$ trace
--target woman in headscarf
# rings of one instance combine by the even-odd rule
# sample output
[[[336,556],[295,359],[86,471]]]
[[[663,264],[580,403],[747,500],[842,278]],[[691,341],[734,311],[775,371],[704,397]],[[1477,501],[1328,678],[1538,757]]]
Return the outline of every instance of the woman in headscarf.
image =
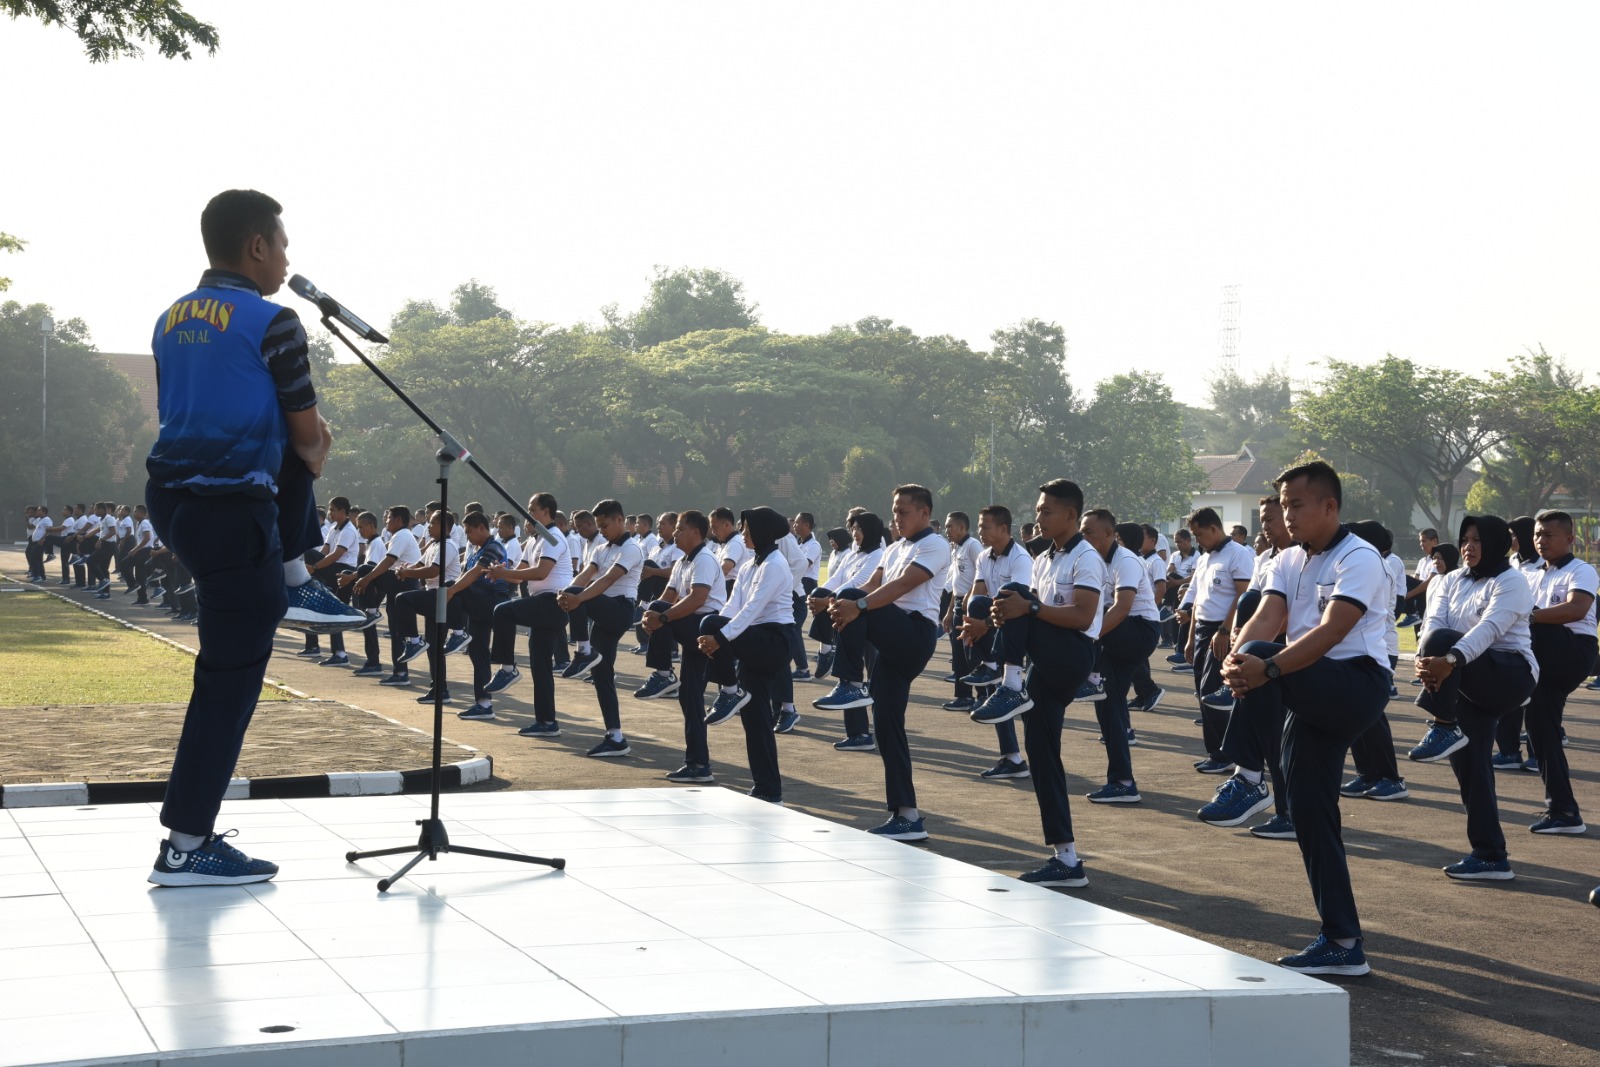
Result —
[[[741,716],[753,786],[749,795],[776,804],[782,804],[782,785],[771,714],[774,697],[779,693],[780,675],[788,673],[789,645],[785,627],[793,624],[791,593],[793,574],[777,543],[790,529],[786,518],[769,507],[758,507],[741,513],[741,534],[750,553],[736,571],[734,588],[722,613],[708,615],[702,620],[698,648],[711,659],[709,676],[721,689],[705,721],[708,726],[719,724],[737,712]]]
[[[1410,753],[1411,760],[1430,763],[1449,758],[1467,811],[1471,854],[1443,869],[1452,879],[1507,880],[1513,878],[1498,814],[1492,758],[1495,723],[1530,698],[1539,675],[1528,622],[1534,604],[1529,583],[1510,562],[1511,534],[1507,522],[1494,516],[1468,516],[1461,522],[1459,542],[1463,567],[1444,576],[1440,590],[1431,592],[1415,669],[1426,687],[1416,703],[1433,716],[1426,736]]]
[[[1528,761],[1524,761],[1521,748],[1523,735],[1524,711],[1519,707],[1502,717],[1497,725],[1495,739],[1497,751],[1492,758],[1492,765],[1496,771],[1526,770],[1538,774],[1538,762],[1530,753]],[[1538,554],[1534,541],[1535,519],[1524,514],[1509,521],[1508,526],[1513,538],[1513,550],[1512,565],[1533,585],[1543,564]]]

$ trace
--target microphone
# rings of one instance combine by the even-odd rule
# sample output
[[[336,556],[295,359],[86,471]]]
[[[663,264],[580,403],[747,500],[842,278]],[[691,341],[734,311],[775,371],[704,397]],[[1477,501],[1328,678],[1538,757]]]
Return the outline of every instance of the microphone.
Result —
[[[387,343],[389,339],[366,323],[333,298],[319,289],[302,275],[296,274],[290,278],[288,284],[293,292],[316,305],[325,317],[333,319],[345,325],[363,339],[380,344]]]

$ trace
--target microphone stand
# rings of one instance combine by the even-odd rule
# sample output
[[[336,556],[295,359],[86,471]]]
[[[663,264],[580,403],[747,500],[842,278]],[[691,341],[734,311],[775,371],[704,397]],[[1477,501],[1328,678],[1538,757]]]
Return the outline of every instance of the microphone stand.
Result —
[[[379,893],[386,892],[424,859],[435,861],[441,853],[458,853],[563,869],[567,862],[562,858],[548,858],[451,844],[441,816],[443,703],[446,681],[446,657],[442,652],[448,633],[444,551],[448,546],[448,531],[441,528],[438,584],[432,629],[433,690],[434,696],[429,818],[415,821],[421,829],[417,844],[365,851],[346,852],[347,863],[367,858],[415,853],[396,873],[377,882]],[[422,409],[368,357],[338,330],[326,314],[321,323],[353,352],[400,399],[429,427],[442,443],[435,456],[439,466],[438,486],[441,511],[447,511],[450,468],[458,460],[463,460],[525,518],[541,536],[554,543],[557,537],[535,520],[513,497],[471,459],[469,452]]]

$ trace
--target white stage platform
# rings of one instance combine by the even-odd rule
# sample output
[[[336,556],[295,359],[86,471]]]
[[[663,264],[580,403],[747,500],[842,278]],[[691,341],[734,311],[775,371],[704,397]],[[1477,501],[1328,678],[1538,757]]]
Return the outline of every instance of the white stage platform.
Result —
[[[159,889],[143,883],[161,836],[152,805],[0,810],[0,1065],[94,1061],[234,1067],[410,1067],[557,1063],[576,1067],[738,1064],[764,1067],[1115,1064],[1346,1067],[1349,1005],[1344,991],[1090,903],[1095,887],[1067,896],[710,786],[706,788],[453,794],[443,808],[454,843],[567,857],[564,873],[460,855],[424,863],[384,897],[374,882],[398,863],[345,864],[344,852],[413,841],[425,796],[227,802],[221,826],[241,829],[240,845],[283,866],[275,883],[235,888]]]

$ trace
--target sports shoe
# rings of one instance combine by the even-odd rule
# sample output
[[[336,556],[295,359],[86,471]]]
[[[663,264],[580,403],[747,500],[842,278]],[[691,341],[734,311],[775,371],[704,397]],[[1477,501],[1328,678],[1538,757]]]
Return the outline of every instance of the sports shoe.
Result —
[[[520,673],[514,664],[501,666],[496,672],[494,676],[484,687],[484,692],[492,694],[503,691],[520,678]]]
[[[287,588],[288,606],[283,622],[289,629],[315,625],[321,632],[334,632],[362,628],[370,624],[370,619],[364,611],[341,602],[321,583],[313,579],[301,585]]]
[[[1276,964],[1287,969],[1306,974],[1329,974],[1351,976],[1358,976],[1370,973],[1370,968],[1364,956],[1362,939],[1358,938],[1353,948],[1345,949],[1321,934],[1313,943],[1299,953],[1279,958]]]
[[[1002,685],[997,687],[991,695],[978,707],[971,712],[969,717],[974,721],[983,724],[994,724],[1009,721],[1025,713],[1033,707],[1033,703],[1026,693]]]
[[[1130,804],[1142,802],[1142,798],[1138,791],[1136,783],[1129,785],[1124,785],[1119,782],[1109,782],[1099,789],[1085,795],[1091,803],[1106,804]]]
[[[634,691],[633,695],[636,699],[649,700],[672,695],[677,693],[680,687],[680,682],[674,672],[668,674],[652,673],[639,688]]]
[[[380,685],[401,687],[411,685],[408,672],[397,671],[381,679],[378,683]]]
[[[1406,799],[1410,796],[1404,779],[1379,779],[1366,791],[1362,795],[1368,799],[1383,801]]]
[[[279,872],[278,866],[268,861],[252,859],[227,843],[226,838],[237,835],[236,829],[211,834],[203,845],[189,852],[180,852],[167,840],[162,841],[160,854],[148,879],[150,883],[165,886],[240,885],[268,881]]]
[[[781,796],[770,796],[759,793],[753,788],[745,794],[751,798],[759,800],[778,807],[784,806]]]
[[[110,600],[111,596],[108,592],[94,593],[94,599],[101,600]]]
[[[739,712],[751,699],[750,695],[741,689],[730,692],[720,691],[704,718],[705,725],[710,726],[721,724]]]
[[[608,735],[596,745],[587,751],[586,756],[599,758],[620,757],[629,755],[631,750],[626,739],[614,740]]]
[[[293,654],[297,657],[306,658],[318,658],[323,655],[319,647],[313,646],[311,647],[304,647],[298,650]]]
[[[994,685],[1002,679],[1004,673],[997,668],[981,664],[980,666],[958,680],[962,683],[977,687],[986,687]]]
[[[1019,779],[1031,777],[1031,772],[1026,761],[1014,762],[1002,756],[993,767],[981,772],[980,777],[989,780]]]
[[[866,689],[857,683],[841,680],[830,693],[813,701],[813,707],[826,711],[844,710],[871,706],[874,701]]]
[[[1028,884],[1050,887],[1079,888],[1087,885],[1088,881],[1082,860],[1074,865],[1069,866],[1058,857],[1052,857],[1044,866],[1021,875],[1018,880]]]
[[[1177,651],[1165,657],[1166,662],[1176,665],[1188,662],[1185,653]]]
[[[1252,783],[1236,773],[1221,785],[1212,801],[1197,811],[1200,820],[1216,826],[1229,827],[1240,825],[1272,804],[1271,794],[1264,783]]]
[[[401,653],[395,661],[399,664],[407,664],[423,655],[427,650],[428,646],[426,641],[420,637],[412,637],[405,640]]]
[[[1510,754],[1497,752],[1492,756],[1491,763],[1492,768],[1497,771],[1521,771],[1523,762],[1520,754]]]
[[[1420,617],[1414,614],[1409,612],[1396,621],[1395,625],[1397,629],[1402,629],[1413,628],[1421,622]]]
[[[566,679],[584,679],[588,678],[593,668],[599,661],[599,655],[591,650],[590,652],[578,652],[564,669],[559,676]]]
[[[1176,618],[1176,611],[1170,606],[1163,605],[1159,611],[1158,615],[1160,623],[1165,623],[1171,621]],[[1162,647],[1172,647],[1170,643],[1163,643]]]
[[[914,821],[895,814],[884,823],[867,831],[872,834],[892,840],[903,841],[915,841],[926,840],[929,836],[925,829],[924,820],[920,817]]]
[[[447,638],[443,647],[444,655],[451,655],[461,652],[471,643],[471,635],[465,632],[452,632]]]
[[[496,717],[492,706],[486,706],[477,702],[458,713],[458,719],[469,721],[493,721]]]
[[[1507,859],[1492,861],[1482,859],[1469,855],[1461,860],[1443,868],[1444,873],[1452,879],[1463,880],[1513,880],[1514,874]]]
[[[60,578],[56,583],[59,586],[64,586],[73,584],[73,581],[71,577]]]
[[[956,712],[970,712],[977,706],[972,698],[956,698],[945,702],[940,706],[944,710]]]
[[[1130,747],[1136,747],[1138,744],[1136,733],[1131,727],[1126,732],[1126,736],[1127,742]],[[1104,735],[1100,735],[1097,739],[1097,743],[1104,745],[1105,743]]]
[[[333,653],[326,658],[319,661],[318,665],[325,667],[335,666],[340,667],[348,666],[350,661],[347,653],[340,652],[338,653]]]
[[[173,591],[175,596],[185,596],[194,592],[195,588],[195,583],[191,580]]]
[[[561,732],[557,722],[536,722],[535,722],[518,730],[518,735],[525,737],[554,737],[559,736]]]
[[[552,663],[552,669],[555,674],[560,675],[570,666],[570,659],[567,659]]]
[[[1231,774],[1234,764],[1224,759],[1208,757],[1194,763],[1193,768],[1199,773],[1211,775],[1226,774]]]
[[[877,752],[877,746],[874,736],[870,734],[853,735],[834,743],[833,747],[839,751]]]
[[[427,691],[419,697],[415,698],[415,702],[420,705],[430,705],[434,703],[434,688],[430,685]],[[443,694],[440,703],[445,704],[449,704],[453,703],[453,697],[447,688]]]
[[[1183,662],[1173,666],[1172,671],[1178,673],[1193,673],[1194,667],[1193,663]]]
[[[685,765],[666,774],[666,780],[676,783],[713,783],[715,780],[710,768],[705,765]]]
[[[1361,797],[1379,780],[1362,775],[1358,775],[1342,784],[1339,791],[1342,796],[1351,797]]]
[[[353,675],[357,677],[377,677],[384,675],[384,669],[380,661],[371,661],[364,664],[353,672]]]
[[[1522,763],[1521,768],[1524,772],[1537,774],[1540,770],[1539,763],[1536,757],[1531,756]]]
[[[1104,684],[1085,681],[1079,688],[1070,702],[1095,702],[1104,697]]]
[[[1286,815],[1274,814],[1268,821],[1251,828],[1250,833],[1254,836],[1266,839],[1285,840],[1295,839],[1296,835],[1292,820]]]
[[[829,676],[835,660],[835,652],[831,650],[818,653],[815,677],[820,680]]]
[[[797,681],[806,681],[812,679],[812,675],[809,669],[804,667],[794,669],[791,673],[791,679]]]
[[[1444,760],[1452,753],[1468,745],[1468,740],[1458,726],[1431,722],[1429,728],[1423,739],[1409,751],[1408,756],[1413,762],[1432,763]]]
[[[801,718],[797,710],[780,711],[773,728],[774,734],[785,734],[792,733]]]
[[[1235,706],[1236,700],[1231,690],[1224,688],[1219,688],[1201,698],[1201,703],[1206,707],[1214,710],[1231,712]]]
[[[153,600],[158,600],[165,596],[166,591],[163,587],[155,586],[148,590],[147,596]],[[64,582],[60,584],[66,584]]]
[[[1144,712],[1153,712],[1160,704],[1165,694],[1165,690],[1158,687],[1150,697],[1130,704],[1130,709]]]
[[[1389,689],[1388,699],[1392,701],[1399,699],[1400,694],[1398,688],[1394,685],[1392,683]]]
[[[1580,835],[1586,833],[1586,827],[1579,814],[1559,814],[1547,810],[1529,828],[1532,833],[1551,835]]]

